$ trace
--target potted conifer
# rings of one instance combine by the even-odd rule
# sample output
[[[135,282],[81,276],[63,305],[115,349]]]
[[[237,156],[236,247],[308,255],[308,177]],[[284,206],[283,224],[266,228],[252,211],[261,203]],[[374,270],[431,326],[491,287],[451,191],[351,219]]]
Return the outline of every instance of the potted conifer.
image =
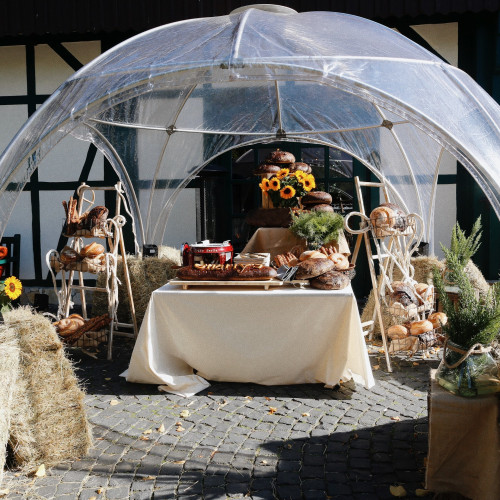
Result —
[[[447,268],[458,291],[458,302],[452,301],[447,293],[445,280],[438,270],[434,268],[434,284],[444,311],[449,319],[443,328],[446,337],[443,358],[436,374],[436,379],[441,386],[453,393],[468,397],[494,393],[500,391],[500,383],[498,366],[490,354],[492,342],[498,334],[500,327],[500,283],[493,284],[486,295],[482,297],[477,294],[465,269],[467,263],[463,258],[463,252],[457,251],[458,248],[465,249],[477,246],[477,229],[467,239],[457,225],[452,236],[452,244],[450,249],[443,247]],[[461,245],[456,245],[457,234],[461,234]]]

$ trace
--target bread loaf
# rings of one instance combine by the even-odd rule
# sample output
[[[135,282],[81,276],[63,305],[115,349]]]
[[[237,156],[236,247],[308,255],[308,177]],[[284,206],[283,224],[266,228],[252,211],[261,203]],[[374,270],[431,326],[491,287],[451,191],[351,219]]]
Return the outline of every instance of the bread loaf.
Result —
[[[93,242],[88,245],[87,245],[80,250],[80,256],[83,258],[88,258],[92,259],[105,252],[104,246],[98,243],[94,242]]]
[[[332,261],[334,263],[336,271],[337,270],[345,270],[349,268],[349,262],[347,257],[340,253],[336,252],[328,256],[328,259]]]
[[[271,152],[269,156],[267,157],[266,162],[270,163],[285,164],[291,164],[295,163],[295,157],[292,153],[284,151],[278,149],[272,152]]]
[[[433,324],[434,328],[439,328],[447,324],[447,319],[448,321],[447,315],[443,312],[435,312],[431,314],[430,314],[428,318],[428,322],[429,321]]]
[[[410,334],[413,335],[419,335],[430,331],[434,329],[433,325],[430,321],[426,320],[423,320],[419,321],[415,321],[411,323],[410,324]]]
[[[277,276],[276,270],[271,267],[257,264],[209,264],[205,265],[195,265],[194,267],[186,266],[177,270],[177,277],[182,280],[189,280],[193,281],[198,280],[221,280],[268,280]]]
[[[407,328],[403,325],[393,325],[388,328],[387,333],[388,337],[393,340],[395,339],[399,339],[406,338],[409,334],[409,332]]]
[[[406,214],[404,212],[400,207],[392,203],[383,203],[372,211],[370,215],[370,219],[372,224],[375,229],[376,235],[385,235],[384,231],[390,232],[394,230],[402,232],[407,228]]]
[[[62,264],[70,264],[74,262],[76,262],[81,259],[80,258],[79,254],[75,250],[68,246],[65,246],[61,251],[59,257],[59,259]]]
[[[344,274],[340,272],[333,270],[310,279],[310,284],[312,288],[327,290],[339,290],[345,288],[349,286],[350,282],[349,278]]]
[[[330,205],[332,202],[332,197],[329,193],[321,191],[312,191],[305,195],[301,199],[301,203],[304,205],[310,205],[325,204]]]
[[[301,253],[299,259],[301,262],[307,260],[311,258],[327,258],[327,256],[323,253],[319,251],[315,250],[309,250]]]
[[[334,263],[330,260],[326,258],[316,258],[312,259],[308,259],[298,264],[298,268],[296,273],[295,278],[299,280],[304,279],[310,279],[325,273],[334,269]]]

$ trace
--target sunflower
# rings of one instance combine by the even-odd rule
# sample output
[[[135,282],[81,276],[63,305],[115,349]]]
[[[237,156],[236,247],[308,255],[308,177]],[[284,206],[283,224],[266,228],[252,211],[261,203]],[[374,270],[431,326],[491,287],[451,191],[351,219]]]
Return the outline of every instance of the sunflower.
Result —
[[[296,195],[296,190],[291,186],[287,186],[282,189],[281,188],[280,194],[281,198],[285,199],[289,199]]]
[[[264,178],[260,184],[259,185],[259,186],[263,192],[267,192],[269,189],[270,188],[269,184],[269,179],[265,178]]]
[[[315,180],[313,175],[309,174],[301,181],[303,186],[304,190],[308,192],[312,189],[316,187]]]
[[[20,281],[16,277],[12,276],[5,280],[4,287],[5,294],[12,300],[17,299],[21,295],[22,289],[22,285]]]
[[[278,191],[280,188],[281,187],[280,180],[275,177],[269,181],[269,188],[274,191]]]
[[[282,168],[276,175],[277,178],[281,180],[282,179],[288,175],[290,171],[288,168]]]
[[[304,174],[306,173],[300,170],[298,170],[294,173],[296,178],[300,181],[304,179],[307,175],[308,174]]]

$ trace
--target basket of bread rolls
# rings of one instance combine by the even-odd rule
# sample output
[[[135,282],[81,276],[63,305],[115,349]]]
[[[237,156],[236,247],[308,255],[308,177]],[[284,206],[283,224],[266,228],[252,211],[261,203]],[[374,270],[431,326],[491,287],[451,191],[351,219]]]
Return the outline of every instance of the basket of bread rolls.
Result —
[[[59,254],[53,251],[50,256],[50,265],[57,273],[61,270],[86,272],[95,273],[103,272],[106,268],[106,258],[104,246],[96,242],[92,242],[78,251],[68,246],[64,247]]]
[[[387,312],[397,319],[406,320],[412,319],[425,312],[433,310],[435,305],[435,298],[434,287],[425,283],[408,283],[401,281],[393,281],[386,289],[385,296],[385,300]]]
[[[374,209],[370,214],[370,222],[373,233],[377,238],[381,238],[396,234],[406,234],[412,230],[412,226],[414,222],[413,218],[409,217],[399,206],[393,203],[384,203]]]
[[[387,335],[391,342],[390,352],[406,350],[410,350],[414,352],[419,349],[428,349],[443,340],[442,328],[447,322],[447,317],[445,313],[441,312],[433,312],[426,319],[420,320],[420,319],[390,326],[387,330]]]

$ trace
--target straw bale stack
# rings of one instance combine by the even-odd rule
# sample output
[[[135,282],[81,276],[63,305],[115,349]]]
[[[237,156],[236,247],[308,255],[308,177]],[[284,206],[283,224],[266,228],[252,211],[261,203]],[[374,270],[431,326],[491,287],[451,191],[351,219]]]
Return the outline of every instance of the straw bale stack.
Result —
[[[14,385],[19,373],[19,365],[20,351],[16,336],[13,330],[2,325],[0,328],[0,427],[0,487],[2,482],[6,456],[7,445],[9,437],[9,433]]]
[[[91,445],[91,429],[85,413],[84,402],[84,393],[79,387],[71,362],[66,358],[62,344],[49,320],[41,315],[24,306],[4,314],[5,325],[15,332],[21,353],[20,358],[19,376],[14,386],[13,402],[11,416],[9,444],[12,450],[16,465],[28,471],[33,470],[42,463],[50,467],[67,459],[73,459],[86,455]]]
[[[440,260],[434,256],[421,256],[410,259],[415,270],[414,279],[419,283],[425,283],[432,284],[433,280],[433,268],[437,267],[441,273],[445,267],[445,260]],[[481,272],[473,262],[470,260],[466,267],[466,272],[469,276],[474,287],[479,293],[482,296],[486,294],[489,286]],[[370,293],[368,300],[362,312],[361,317],[362,322],[368,321],[372,319],[375,305],[373,290]],[[382,314],[384,325],[386,329],[393,324],[392,316],[382,309]],[[400,271],[395,267],[394,276],[394,281],[398,280],[402,278]],[[375,318],[375,334],[380,334],[380,329],[377,318]]]
[[[158,253],[158,257],[147,257],[143,259],[136,256],[127,255],[127,261],[138,326],[142,323],[150,297],[153,291],[162,286],[170,279],[174,278],[176,271],[171,267],[180,265],[181,261],[180,250],[166,246],[161,246]],[[120,259],[117,268],[117,275],[120,282],[119,289],[119,297],[118,318],[120,322],[131,323],[123,270],[123,265]],[[107,298],[105,293],[94,293],[92,303],[92,315],[97,316],[107,312]],[[97,286],[104,286],[106,276],[98,275]]]

